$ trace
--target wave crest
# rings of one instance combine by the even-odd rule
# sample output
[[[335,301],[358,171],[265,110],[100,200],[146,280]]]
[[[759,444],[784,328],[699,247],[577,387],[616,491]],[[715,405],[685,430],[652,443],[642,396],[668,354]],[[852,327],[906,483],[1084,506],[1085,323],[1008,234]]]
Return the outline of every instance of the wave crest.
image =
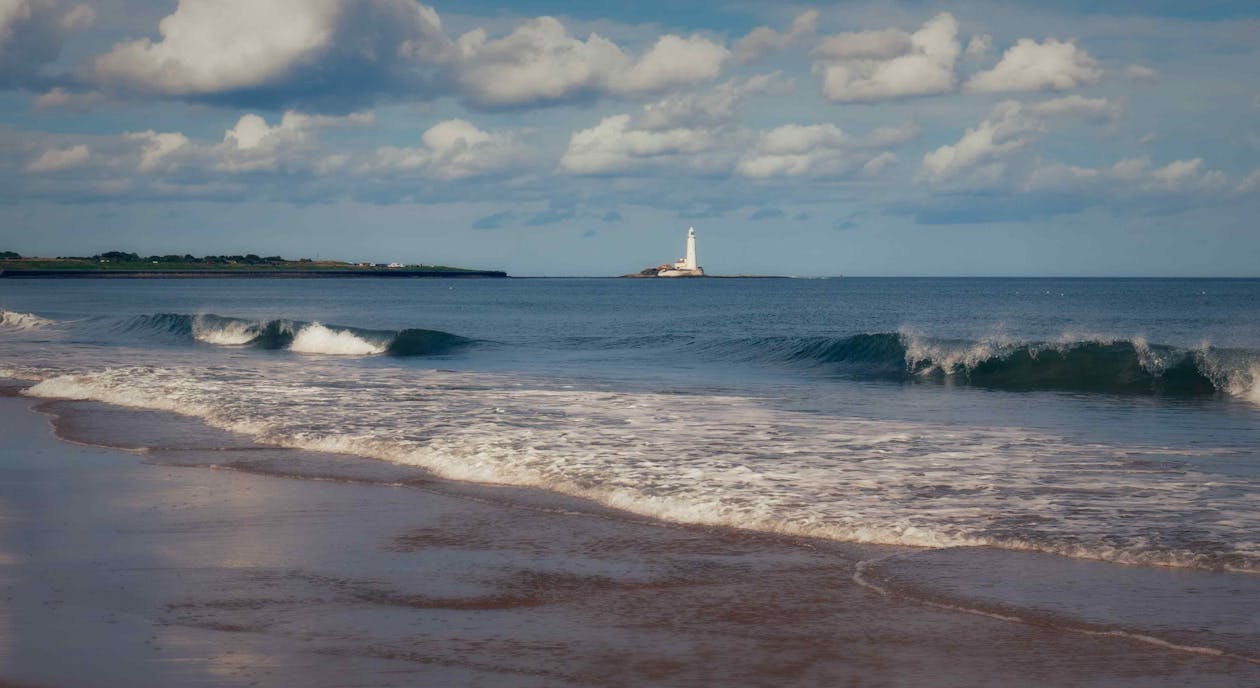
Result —
[[[30,330],[41,329],[55,324],[54,321],[47,319],[28,313],[22,313],[0,310],[0,327],[17,330]]]
[[[133,317],[120,326],[123,331],[144,334],[171,335],[217,346],[246,346],[268,350],[288,350],[300,353],[345,356],[367,356],[385,354],[397,356],[445,355],[473,342],[469,339],[446,332],[414,328],[401,330],[374,330],[280,319],[262,321],[205,314],[193,315],[166,313]]]
[[[1013,391],[1048,390],[1133,394],[1200,395],[1220,393],[1260,402],[1260,355],[1249,351],[1208,347],[1185,349],[1149,343],[1139,337],[1129,340],[1087,339],[1042,343],[932,339],[910,332],[861,334],[842,338],[820,338],[782,342],[767,349],[769,355],[792,363],[818,367],[860,376],[939,381]]]

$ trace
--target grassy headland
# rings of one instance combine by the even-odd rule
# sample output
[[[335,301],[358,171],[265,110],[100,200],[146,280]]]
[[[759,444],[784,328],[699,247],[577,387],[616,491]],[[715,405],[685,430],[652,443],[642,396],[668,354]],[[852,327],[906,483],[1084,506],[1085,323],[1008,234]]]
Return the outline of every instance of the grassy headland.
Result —
[[[190,255],[141,256],[131,252],[113,251],[86,257],[24,257],[12,251],[1,251],[0,256],[0,277],[320,277],[392,276],[397,277],[506,277],[506,272],[479,270],[441,265],[352,262],[304,259],[291,260],[279,256],[237,255],[216,255],[199,257]]]

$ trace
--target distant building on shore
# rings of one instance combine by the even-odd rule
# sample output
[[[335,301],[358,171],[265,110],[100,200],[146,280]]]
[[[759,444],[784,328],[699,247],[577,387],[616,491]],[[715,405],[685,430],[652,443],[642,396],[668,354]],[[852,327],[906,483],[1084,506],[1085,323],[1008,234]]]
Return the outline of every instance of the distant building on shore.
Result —
[[[704,276],[704,270],[697,263],[696,238],[694,227],[690,227],[688,231],[686,242],[686,253],[684,257],[673,263],[667,263],[654,268],[649,268],[641,272],[639,276],[674,277],[699,277]]]

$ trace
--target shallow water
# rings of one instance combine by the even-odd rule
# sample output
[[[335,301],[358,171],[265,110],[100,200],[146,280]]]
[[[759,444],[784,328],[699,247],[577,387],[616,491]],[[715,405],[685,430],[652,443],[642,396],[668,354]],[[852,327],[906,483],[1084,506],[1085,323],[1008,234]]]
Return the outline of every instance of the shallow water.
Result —
[[[655,280],[57,281],[0,281],[0,374],[27,380],[32,396],[85,399],[191,415],[265,443],[355,455],[420,467],[449,478],[548,488],[651,517],[863,542],[938,547],[981,545],[1115,562],[1255,573],[1260,570],[1260,372],[1260,282],[1240,280],[841,280]]]

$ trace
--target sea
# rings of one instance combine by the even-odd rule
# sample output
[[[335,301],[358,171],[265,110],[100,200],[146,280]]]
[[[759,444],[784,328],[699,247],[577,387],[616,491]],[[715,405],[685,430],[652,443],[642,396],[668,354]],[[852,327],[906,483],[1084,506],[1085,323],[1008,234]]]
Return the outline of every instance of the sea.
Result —
[[[1252,579],[1260,572],[1260,281],[1216,279],[845,278],[830,279],[0,279],[0,374],[32,398],[75,399],[182,414],[266,444],[340,454],[349,462],[388,462],[450,479],[547,490],[663,521],[934,551],[1026,552],[1060,561],[1199,571]]]

